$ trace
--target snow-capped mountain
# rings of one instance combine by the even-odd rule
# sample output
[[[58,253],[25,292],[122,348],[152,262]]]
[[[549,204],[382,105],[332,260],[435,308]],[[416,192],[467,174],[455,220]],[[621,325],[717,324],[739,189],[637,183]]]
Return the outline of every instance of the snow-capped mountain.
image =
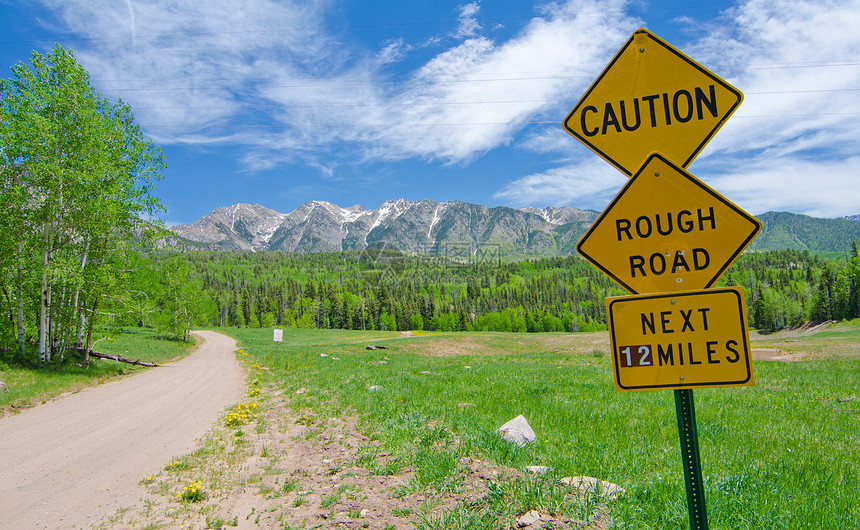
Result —
[[[436,202],[428,199],[417,201],[400,199],[387,201],[376,209],[368,210],[361,206],[344,208],[325,201],[311,201],[286,214],[257,205],[239,204],[218,208],[192,224],[175,226],[170,229],[182,238],[201,243],[210,248],[257,250],[278,250],[303,253],[362,249],[373,246],[390,246],[404,250],[425,251],[442,244],[468,245],[475,248],[485,244],[495,244],[505,251],[571,253],[576,240],[597,216],[599,212],[568,207],[527,208],[489,207],[457,201]]]

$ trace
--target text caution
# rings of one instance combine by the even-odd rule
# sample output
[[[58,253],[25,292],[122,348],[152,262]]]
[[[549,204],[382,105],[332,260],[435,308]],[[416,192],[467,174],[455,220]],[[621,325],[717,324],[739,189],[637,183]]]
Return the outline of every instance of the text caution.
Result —
[[[565,119],[563,128],[630,177],[650,152],[659,151],[685,169],[740,104],[744,96],[740,91],[647,30],[639,28],[629,39]]]

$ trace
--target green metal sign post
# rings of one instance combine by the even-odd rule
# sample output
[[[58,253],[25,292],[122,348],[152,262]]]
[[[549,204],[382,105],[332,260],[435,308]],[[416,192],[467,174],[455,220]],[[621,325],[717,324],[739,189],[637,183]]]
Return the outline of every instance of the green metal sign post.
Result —
[[[708,525],[697,433],[692,389],[682,389],[674,391],[679,435],[687,498],[688,510],[691,530],[708,530]]]

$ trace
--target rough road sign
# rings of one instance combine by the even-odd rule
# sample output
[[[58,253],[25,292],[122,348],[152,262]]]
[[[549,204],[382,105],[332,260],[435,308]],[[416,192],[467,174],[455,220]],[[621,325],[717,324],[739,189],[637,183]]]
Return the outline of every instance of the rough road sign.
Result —
[[[728,386],[750,386],[754,384],[743,288],[732,287],[675,293],[666,293],[608,298],[606,302],[613,356],[614,380],[616,391],[668,389],[685,389]]]
[[[630,177],[650,152],[661,152],[684,169],[688,166],[744,99],[740,91],[655,35],[644,29],[638,29],[628,40],[564,120],[564,129]]]
[[[692,175],[671,162],[660,154],[654,153],[627,183],[579,241],[576,248],[579,253],[631,293],[668,292],[707,288],[713,284],[761,230],[760,222]]]

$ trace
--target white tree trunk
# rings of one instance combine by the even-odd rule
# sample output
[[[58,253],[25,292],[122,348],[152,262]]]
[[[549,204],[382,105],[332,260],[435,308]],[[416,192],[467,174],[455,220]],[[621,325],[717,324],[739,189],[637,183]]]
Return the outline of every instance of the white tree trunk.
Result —
[[[83,348],[83,341],[85,336],[85,332],[87,324],[87,320],[84,311],[80,311],[79,316],[79,320],[78,331],[75,346],[79,348]]]
[[[17,300],[17,320],[18,334],[17,339],[19,351],[22,358],[25,356],[25,331],[24,311],[23,274],[22,257],[21,255],[23,251],[22,244],[18,244],[18,267],[16,296]]]
[[[43,250],[43,267],[41,277],[39,327],[39,331],[38,354],[40,362],[46,362],[50,361],[50,352],[47,347],[48,315],[50,304],[50,293],[47,280],[48,250]]]
[[[86,319],[83,312],[79,307],[79,299],[80,287],[77,287],[74,294],[73,301],[73,310],[75,313],[79,313],[79,323],[76,335],[75,347],[81,347],[85,332]],[[81,260],[81,267],[82,275],[86,265],[90,241],[87,239]],[[71,320],[75,320],[74,315]]]

